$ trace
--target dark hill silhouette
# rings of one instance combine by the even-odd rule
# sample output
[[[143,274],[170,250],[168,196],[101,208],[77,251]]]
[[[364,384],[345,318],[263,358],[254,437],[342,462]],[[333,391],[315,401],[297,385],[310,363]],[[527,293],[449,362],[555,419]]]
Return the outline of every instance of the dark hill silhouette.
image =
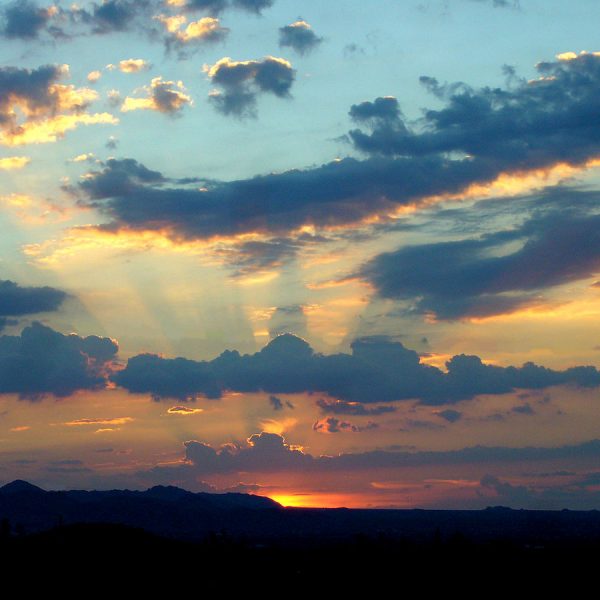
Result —
[[[527,511],[496,507],[478,511],[312,509],[284,508],[268,498],[241,494],[194,493],[171,486],[157,486],[145,491],[46,491],[21,480],[0,488],[0,561],[7,580],[24,582],[28,589],[37,583],[46,591],[53,580],[61,589],[79,573],[91,574],[95,592],[100,590],[104,578],[106,594],[114,594],[115,581],[127,581],[136,597],[162,589],[169,595],[202,591],[214,583],[220,593],[240,587],[242,593],[264,581],[270,591],[292,590],[310,593],[330,589],[337,595],[365,583],[376,596],[409,590],[411,585],[420,586],[421,591],[447,593],[449,589],[459,590],[462,598],[469,584],[480,594],[492,585],[511,594],[530,584],[533,598],[545,587],[555,592],[560,579],[569,586],[571,596],[584,596],[572,590],[578,578],[592,582],[600,552],[600,513],[596,511]]]
[[[0,488],[0,521],[13,532],[32,533],[48,531],[55,527],[79,524],[109,524],[126,526],[174,539],[193,541],[205,540],[212,534],[227,535],[237,539],[244,538],[257,543],[304,544],[319,541],[341,542],[360,536],[376,537],[383,536],[387,539],[429,542],[436,535],[445,540],[457,534],[473,541],[506,540],[520,544],[543,545],[585,540],[600,540],[600,511],[540,511],[514,510],[498,507],[478,511],[309,509],[285,508],[269,498],[239,493],[194,493],[172,486],[157,486],[144,491],[117,490],[101,491],[47,491],[23,481],[17,481]]]
[[[43,489],[28,482],[23,480],[15,480],[1,487],[0,488],[0,495],[6,495],[18,493],[37,493],[44,492]]]

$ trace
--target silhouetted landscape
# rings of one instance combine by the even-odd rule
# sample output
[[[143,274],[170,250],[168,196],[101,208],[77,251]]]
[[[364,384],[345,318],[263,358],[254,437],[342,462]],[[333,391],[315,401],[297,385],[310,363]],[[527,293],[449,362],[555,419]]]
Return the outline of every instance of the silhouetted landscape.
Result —
[[[186,564],[214,577],[258,577],[301,584],[320,582],[336,577],[341,588],[350,585],[350,574],[359,572],[362,580],[377,576],[379,582],[395,577],[399,568],[412,578],[436,573],[435,587],[460,574],[471,579],[502,576],[503,583],[525,577],[532,584],[541,573],[556,568],[555,578],[563,578],[576,570],[593,569],[600,551],[600,511],[536,511],[491,507],[481,511],[324,509],[285,508],[268,498],[238,493],[217,494],[193,493],[174,487],[157,486],[145,491],[47,491],[23,481],[15,481],[0,488],[0,545],[4,567],[52,569],[67,565],[74,570],[90,564],[111,565],[111,569],[125,573],[134,563],[158,568],[157,578],[167,577],[171,568],[187,569]],[[174,561],[180,566],[165,568],[165,561]],[[544,586],[552,583],[546,576]]]

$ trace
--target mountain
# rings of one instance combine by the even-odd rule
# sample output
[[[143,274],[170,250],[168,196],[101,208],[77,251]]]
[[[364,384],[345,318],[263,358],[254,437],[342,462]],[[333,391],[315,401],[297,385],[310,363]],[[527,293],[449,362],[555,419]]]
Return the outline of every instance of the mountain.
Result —
[[[221,531],[227,523],[237,530],[249,528],[262,519],[258,513],[282,511],[281,505],[266,497],[234,493],[217,494],[205,493],[194,493],[172,486],[156,486],[145,491],[116,490],[102,491],[46,491],[25,481],[16,480],[0,488],[0,520],[7,519],[12,526],[28,533],[40,532],[61,525],[80,523],[110,523],[137,527],[156,534],[191,539],[202,538],[212,531]]]
[[[0,495],[7,495],[23,493],[44,493],[43,489],[28,482],[23,480],[15,480],[1,487],[0,488]]]
[[[410,540],[418,544],[429,543],[434,539],[450,539],[457,534],[475,542],[505,540],[534,547],[546,544],[589,541],[600,545],[600,511],[573,511],[515,510],[499,507],[482,510],[418,510],[316,509],[285,508],[269,498],[239,493],[194,493],[172,486],[156,486],[144,491],[119,490],[99,491],[46,491],[25,481],[15,481],[0,488],[0,534],[10,528],[13,533],[38,533],[73,526],[94,526],[105,525],[134,528],[151,534],[187,542],[201,541],[213,538],[247,540],[256,544],[273,543],[286,545],[337,542],[348,543],[358,539]]]

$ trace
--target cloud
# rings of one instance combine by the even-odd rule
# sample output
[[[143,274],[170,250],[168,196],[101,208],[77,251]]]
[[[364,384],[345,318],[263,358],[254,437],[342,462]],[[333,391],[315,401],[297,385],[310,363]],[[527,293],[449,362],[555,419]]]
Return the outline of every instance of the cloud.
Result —
[[[400,119],[401,113],[397,99],[392,96],[376,98],[373,102],[367,101],[358,104],[352,105],[348,115],[355,121],[361,123],[370,123],[377,125],[383,122],[388,122],[394,125]]]
[[[74,334],[64,335],[36,322],[23,330],[20,336],[0,336],[0,394],[18,394],[21,398],[34,400],[50,393],[57,397],[68,396],[79,390],[92,390],[105,388],[106,382],[106,372],[108,364],[113,360],[118,350],[117,343],[110,339],[91,336],[83,338]]]
[[[152,79],[151,84],[143,88],[147,96],[143,98],[131,97],[126,97],[121,107],[121,112],[129,112],[137,110],[151,110],[171,115],[175,115],[181,112],[185,106],[190,105],[192,101],[191,97],[186,94],[185,88],[182,82],[166,81],[159,76]]]
[[[73,15],[74,19],[87,25],[91,28],[92,32],[98,34],[108,34],[114,32],[123,32],[129,30],[137,25],[139,18],[143,19],[149,15],[152,10],[154,10],[157,3],[150,0],[104,0],[100,3],[92,3],[91,10],[81,9],[77,9],[73,11]]]
[[[115,159],[111,158],[105,162],[102,171],[89,173],[79,185],[91,198],[102,198],[114,194],[125,195],[141,184],[154,183],[163,183],[164,179],[161,173],[148,169],[143,165],[132,159]]]
[[[167,5],[189,12],[200,11],[213,15],[219,14],[229,8],[236,8],[257,14],[261,14],[263,10],[269,8],[274,4],[274,0],[167,0]]]
[[[0,170],[14,170],[21,169],[28,165],[31,160],[29,157],[17,156],[11,157],[0,158]]]
[[[149,62],[142,59],[135,59],[131,58],[129,59],[121,60],[118,66],[120,71],[124,73],[136,73],[141,71],[148,70],[151,66]]]
[[[269,397],[269,402],[273,410],[278,411],[282,410],[284,406],[282,400],[276,396],[272,395],[270,396]]]
[[[232,0],[232,6],[251,12],[258,14],[261,14],[263,10],[269,8],[273,5],[275,0]]]
[[[18,145],[26,143],[43,143],[55,141],[67,131],[76,127],[80,124],[105,123],[113,124],[118,121],[108,113],[89,114],[84,112],[97,97],[97,93],[89,88],[78,88],[58,82],[68,74],[68,66],[46,65],[33,69],[6,67],[0,67],[0,143],[6,145]]]
[[[89,72],[86,78],[90,83],[95,83],[99,81],[102,76],[102,75],[101,71],[97,70],[96,70]]]
[[[17,317],[28,315],[57,311],[68,295],[64,291],[50,287],[23,287],[12,281],[6,280],[0,280],[0,320],[10,317]]]
[[[180,8],[186,11],[204,11],[213,15],[218,14],[225,10],[229,5],[228,0],[167,0],[167,4],[175,8]]]
[[[135,420],[131,417],[117,417],[115,418],[82,418],[70,421],[64,423],[64,425],[70,427],[107,425],[122,425],[130,423]]]
[[[376,429],[380,426],[370,420],[365,426],[359,426],[346,421],[340,420],[335,417],[326,417],[313,423],[313,430],[318,433],[322,433],[329,434],[345,432],[357,433],[370,430]]]
[[[233,277],[244,277],[258,272],[267,271],[279,268],[292,261],[296,257],[298,250],[302,247],[303,242],[282,237],[268,240],[255,240],[245,241],[235,245],[227,245],[215,248],[214,257],[222,259],[226,266],[233,268]]]
[[[333,399],[319,399],[316,403],[321,409],[325,413],[362,416],[372,416],[395,412],[396,408],[392,406],[388,406],[384,405],[375,407],[367,407],[363,404],[359,402],[350,402]]]
[[[277,337],[260,351],[251,355],[241,355],[236,351],[226,351],[212,361],[195,361],[182,358],[169,359],[149,354],[138,355],[129,359],[126,368],[112,375],[113,381],[130,392],[151,394],[155,399],[172,398],[191,401],[201,395],[217,399],[227,390],[241,392],[263,392],[274,394],[320,392],[346,402],[374,403],[417,399],[424,404],[443,405],[469,399],[481,394],[506,394],[518,389],[543,389],[551,386],[566,385],[593,387],[600,385],[600,373],[593,367],[574,367],[560,372],[529,363],[517,368],[486,365],[478,356],[456,355],[446,363],[447,373],[421,362],[417,353],[383,337],[357,339],[352,344],[352,354],[319,355],[303,340],[289,333]]]
[[[287,407],[287,408],[291,409],[295,408],[294,404],[288,400],[284,401],[277,396],[271,395],[269,398],[269,403],[271,407],[274,411],[280,411]]]
[[[170,359],[164,359],[158,356],[149,354],[142,354],[129,359],[125,370],[115,373],[112,379],[132,393],[149,393],[157,400],[164,398],[173,398],[185,401],[195,400],[197,396],[202,395],[208,398],[217,398],[221,396],[221,390],[215,377],[208,366],[204,363],[182,358]]]
[[[541,195],[540,203],[556,195],[557,203],[549,209],[535,211],[533,216],[518,226],[471,239],[406,246],[395,251],[378,255],[362,268],[360,275],[374,286],[380,297],[410,301],[412,311],[431,315],[438,319],[454,319],[489,316],[507,313],[540,303],[540,292],[545,289],[592,277],[600,271],[600,214],[583,201],[593,199],[598,194],[564,190],[553,190]],[[582,207],[571,208],[573,202],[579,196],[582,200]]]
[[[34,2],[27,0],[17,0],[7,4],[0,12],[1,23],[0,28],[0,34],[8,38],[28,40],[37,38],[39,34],[46,30],[55,37],[61,36],[60,28],[50,27],[49,24],[58,10],[55,6],[47,8],[41,8]]]
[[[492,168],[498,172],[546,167],[561,162],[580,166],[600,151],[600,128],[595,117],[600,113],[598,94],[600,87],[600,55],[582,54],[573,59],[537,63],[539,78],[529,81],[513,77],[512,83],[505,89],[487,87],[476,89],[464,84],[441,84],[433,77],[421,77],[421,83],[446,105],[438,110],[426,110],[417,130],[410,126],[399,110],[393,119],[388,111],[383,117],[371,119],[370,131],[353,130],[348,134],[356,148],[369,154],[412,157],[435,156],[444,153],[456,153],[475,163]],[[359,107],[353,107],[349,113],[356,119]],[[384,100],[380,98],[373,103],[372,112],[377,113],[375,104]],[[391,112],[392,99],[387,99],[387,106]],[[369,106],[363,102],[362,113]],[[358,122],[364,122],[359,112]]]
[[[222,89],[211,92],[210,99],[220,113],[242,117],[256,116],[256,104],[258,95],[264,93],[270,93],[280,98],[290,97],[290,90],[295,78],[295,72],[289,60],[268,56],[261,60],[235,61],[228,57],[222,58],[213,65],[205,65],[204,69],[211,82]]]
[[[445,409],[447,410],[438,411],[436,414],[445,420],[451,423],[457,422],[462,418],[463,414],[459,411],[451,409]]]
[[[279,29],[279,43],[280,47],[290,47],[300,54],[305,55],[313,50],[322,43],[323,39],[315,34],[310,25],[305,21],[301,19]]]
[[[364,160],[346,158],[319,166],[225,182],[208,181],[202,190],[179,185],[166,186],[133,181],[125,195],[110,191],[88,203],[108,217],[105,228],[157,232],[177,242],[260,232],[278,239],[297,236],[302,227],[364,227],[366,221],[377,215],[384,224],[388,216],[403,208],[428,205],[432,198],[465,194],[508,173],[520,178],[525,173],[564,164],[582,167],[595,158],[600,148],[600,80],[600,57],[586,54],[537,66],[544,79],[513,84],[507,89],[471,89],[463,84],[443,86],[429,79],[426,84],[446,103],[443,109],[425,111],[423,131],[413,131],[401,116],[396,99],[388,97],[352,106],[350,114],[364,130],[353,130],[354,144],[372,155]],[[240,63],[225,59],[208,69],[221,91],[214,97],[223,111],[244,116],[254,109],[256,61]],[[532,298],[501,298],[492,299],[509,307]],[[87,189],[103,178],[98,174],[91,174]],[[490,313],[492,305],[483,312]]]
[[[221,41],[225,39],[229,33],[229,29],[221,26],[219,19],[214,17],[204,17],[196,21],[187,22],[186,15],[170,16],[161,15],[155,18],[163,23],[167,31],[167,36],[165,42],[168,50],[175,49],[178,53],[180,59],[188,56],[187,51],[191,45],[198,47],[207,43],[213,43]]]
[[[203,412],[203,409],[197,408],[193,408],[185,406],[175,406],[168,409],[167,413],[176,415],[187,416]]]
[[[259,473],[295,470],[311,472],[342,472],[391,468],[402,468],[438,465],[442,466],[457,465],[485,465],[550,461],[565,459],[570,461],[600,458],[600,440],[593,440],[577,444],[554,447],[505,447],[475,446],[454,450],[430,451],[395,451],[379,450],[355,453],[347,453],[331,456],[314,456],[290,444],[280,435],[265,432],[251,436],[245,444],[229,444],[216,448],[200,441],[189,441],[184,443],[186,463],[181,463],[171,468],[172,477],[183,469],[193,476],[240,472]],[[486,478],[485,483],[493,488],[498,481]],[[168,478],[168,466],[162,474]]]

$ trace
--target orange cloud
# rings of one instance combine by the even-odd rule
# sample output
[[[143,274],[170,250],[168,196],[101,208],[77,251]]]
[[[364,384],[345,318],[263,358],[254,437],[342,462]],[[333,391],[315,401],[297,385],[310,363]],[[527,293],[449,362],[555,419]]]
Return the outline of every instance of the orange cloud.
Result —
[[[15,170],[23,168],[30,163],[31,159],[29,157],[17,156],[0,158],[0,170]]]

